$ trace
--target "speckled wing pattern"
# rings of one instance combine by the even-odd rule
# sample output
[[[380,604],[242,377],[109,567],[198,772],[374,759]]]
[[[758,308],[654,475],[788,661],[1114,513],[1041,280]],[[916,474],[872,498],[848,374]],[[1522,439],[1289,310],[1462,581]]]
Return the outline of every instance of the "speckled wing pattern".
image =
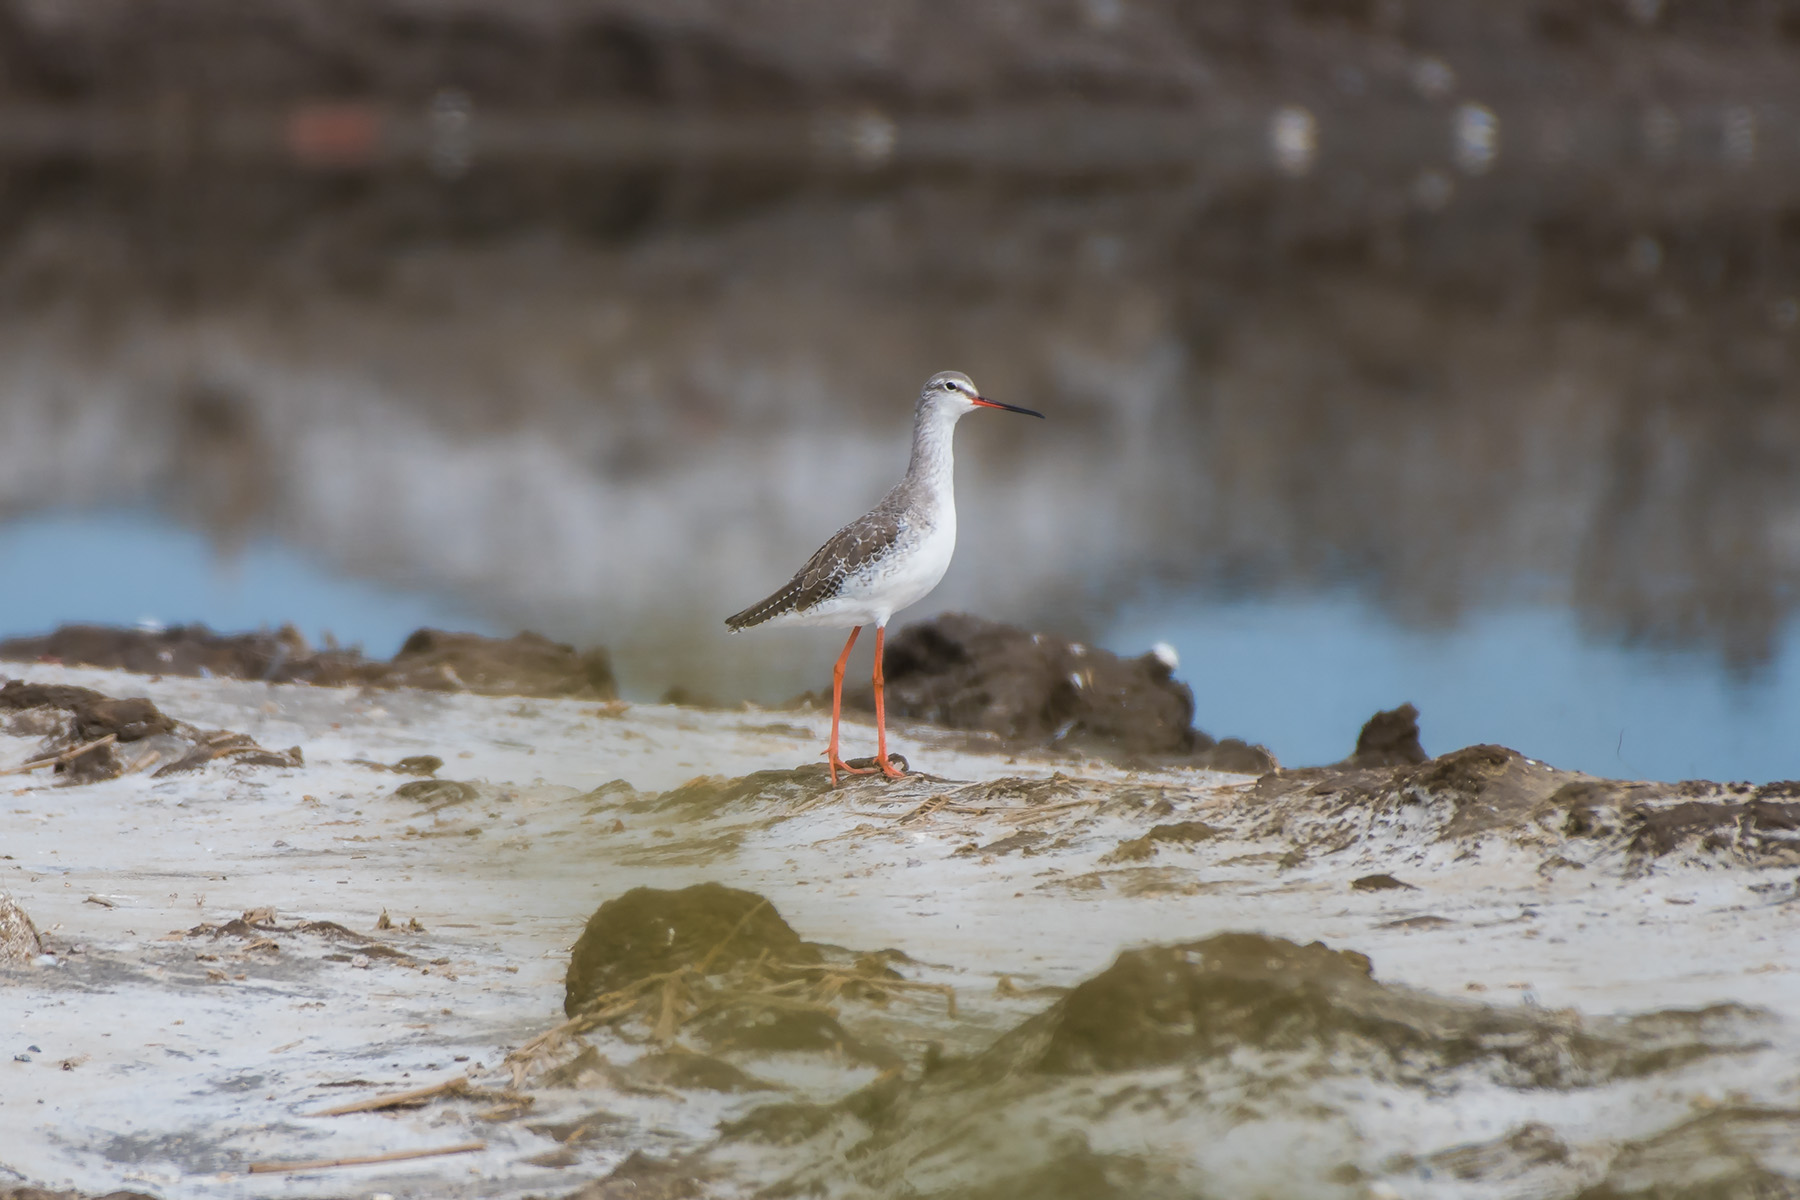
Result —
[[[877,508],[836,532],[807,562],[786,585],[762,601],[725,619],[732,632],[757,625],[787,613],[804,612],[835,597],[847,582],[888,551],[902,534],[903,519],[892,495]]]

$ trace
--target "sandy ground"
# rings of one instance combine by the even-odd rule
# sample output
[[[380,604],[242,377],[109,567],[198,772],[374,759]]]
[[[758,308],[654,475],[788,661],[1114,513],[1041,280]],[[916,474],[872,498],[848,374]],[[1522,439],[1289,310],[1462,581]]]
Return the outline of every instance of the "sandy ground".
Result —
[[[1549,834],[1446,842],[1406,816],[1374,822],[1337,850],[1294,857],[1292,833],[1257,824],[1251,778],[1188,770],[1133,772],[1068,757],[1015,757],[962,735],[901,731],[894,747],[932,777],[895,785],[865,779],[827,795],[684,805],[652,798],[699,776],[733,777],[815,761],[827,721],[814,713],[727,712],[146,677],[48,666],[8,666],[8,675],[149,698],[173,717],[304,750],[300,769],[213,765],[200,772],[57,788],[44,773],[8,778],[0,828],[0,884],[34,917],[51,951],[35,965],[0,974],[0,1181],[170,1197],[564,1195],[641,1151],[679,1158],[712,1145],[716,1127],[769,1103],[770,1094],[594,1082],[513,1090],[505,1056],[561,1020],[567,952],[598,904],[631,888],[716,881],[763,894],[804,939],[847,948],[905,950],[910,980],[953,988],[955,1018],[938,992],[917,990],[865,1019],[916,1075],[931,1043],[972,1053],[1132,947],[1246,930],[1368,954],[1377,980],[1509,1009],[1576,1010],[1581,1019],[1733,1003],[1735,1049],[1634,1078],[1548,1092],[1469,1081],[1433,1089],[1351,1084],[1241,1136],[1230,1156],[1194,1149],[1223,1195],[1571,1195],[1619,1170],[1622,1147],[1712,1112],[1800,1109],[1800,912],[1793,870],[1673,858],[1648,874]],[[1448,1173],[1415,1165],[1433,1154],[1495,1142],[1539,1123],[1553,1128],[1566,1152],[1512,1171]],[[814,1059],[758,1064],[788,1099],[828,1102],[882,1077],[879,1064]],[[1150,820],[1115,812],[1120,795],[1137,796],[1155,821],[1209,821],[1221,835],[1126,862],[1107,857]],[[319,1117],[320,1109],[467,1075],[477,1095],[416,1108]],[[715,1146],[709,1194],[744,1194],[793,1165]],[[405,1161],[252,1175],[249,1167],[475,1144],[480,1150]],[[461,787],[398,789],[414,781],[372,765],[429,753]],[[590,1039],[610,1064],[632,1065],[647,1046],[603,1031]],[[600,1109],[604,1134],[564,1146],[569,1121]],[[35,741],[0,736],[0,767],[26,760]],[[1140,1136],[1094,1121],[1095,1152]],[[1390,873],[1411,888],[1352,889],[1371,873]],[[262,907],[254,928],[200,933]],[[849,725],[852,754],[873,732]]]

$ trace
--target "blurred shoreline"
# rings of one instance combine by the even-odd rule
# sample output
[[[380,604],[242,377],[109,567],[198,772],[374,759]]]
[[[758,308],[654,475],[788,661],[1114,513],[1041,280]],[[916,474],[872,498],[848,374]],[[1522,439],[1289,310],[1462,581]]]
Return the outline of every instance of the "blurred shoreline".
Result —
[[[1075,186],[1021,196],[1003,182],[899,182],[862,191],[790,184],[767,195],[684,189],[681,175],[610,177],[611,189],[514,188],[509,205],[487,205],[481,177],[292,190],[284,173],[200,173],[177,192],[125,192],[103,171],[17,188],[0,285],[0,514],[146,506],[206,532],[225,549],[252,535],[277,537],[358,578],[458,596],[477,616],[567,640],[635,646],[654,676],[742,695],[772,659],[724,669],[717,617],[767,587],[898,474],[915,380],[951,363],[1054,418],[1030,434],[972,423],[962,443],[963,547],[932,609],[965,608],[1082,636],[1147,587],[1242,595],[1349,585],[1404,623],[1439,624],[1501,600],[1570,604],[1600,637],[1708,648],[1736,670],[1767,661],[1800,581],[1800,414],[1790,402],[1800,245],[1781,209],[1637,221],[1597,203],[1511,208],[1479,192],[1437,211],[1352,221],[1309,187]]]
[[[1800,285],[1800,29],[1782,10],[1695,3],[1405,5],[1387,0],[1207,5],[1091,0],[1062,7],[576,2],[238,6],[80,3],[0,7],[0,521],[56,513],[145,514],[206,535],[222,561],[259,540],[482,627],[613,647],[627,687],[775,700],[818,685],[829,636],[726,638],[719,618],[769,589],[901,470],[911,395],[927,374],[951,366],[1052,418],[1029,432],[970,421],[961,442],[962,544],[950,577],[913,619],[956,608],[1092,641],[1152,597],[1206,605],[1347,595],[1404,631],[1444,630],[1498,610],[1563,610],[1596,646],[1702,655],[1727,683],[1769,679],[1800,595],[1800,408],[1793,403]]]
[[[124,1179],[209,1194],[331,1188],[414,1141],[427,1157],[360,1185],[472,1195],[643,1190],[899,1186],[923,1163],[970,1196],[1281,1188],[1639,1194],[1679,1168],[1706,1187],[1780,1188],[1795,1170],[1790,964],[1762,961],[1800,891],[1800,395],[1800,0],[156,0],[0,0],[0,642],[78,622],[116,625],[6,645],[13,903],[0,891],[0,956],[31,964],[10,1076],[49,1123],[13,1176],[102,1190]],[[940,588],[896,620],[887,715],[912,781],[826,779],[824,689],[842,631],[724,629],[901,475],[918,384],[947,368],[1046,421],[971,416],[958,437],[958,552]],[[601,985],[566,950],[598,899],[702,880],[750,890],[744,915],[695,923],[698,963]],[[773,903],[832,959],[745,958],[800,974],[716,1007],[707,969]],[[622,996],[644,1033],[550,1024]],[[1080,999],[1071,1058],[1032,1050]],[[145,1096],[180,1096],[187,1122],[145,1124]],[[1165,1039],[1185,1005],[1200,1041]],[[147,1044],[106,1033],[128,1009]],[[391,1092],[344,1106],[320,1088]],[[845,751],[876,741],[853,711]],[[899,629],[952,610],[981,620]]]

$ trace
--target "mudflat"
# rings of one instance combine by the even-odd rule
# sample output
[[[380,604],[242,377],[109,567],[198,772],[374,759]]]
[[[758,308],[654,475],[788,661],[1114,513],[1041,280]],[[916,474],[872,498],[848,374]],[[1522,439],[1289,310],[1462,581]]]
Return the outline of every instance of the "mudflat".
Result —
[[[892,739],[917,775],[827,785],[821,714],[173,677],[18,663],[14,688],[85,688],[125,707],[39,690],[118,718],[106,731],[49,702],[0,711],[0,770],[71,756],[0,778],[0,886],[16,907],[0,923],[14,956],[0,971],[0,1196],[24,1187],[174,1196],[1482,1196],[1787,1195],[1800,1188],[1799,786],[1597,780],[1484,745],[1435,757],[1368,753],[1336,767],[1234,774],[1176,761],[1129,765],[914,723]],[[106,771],[70,769],[106,750]]]

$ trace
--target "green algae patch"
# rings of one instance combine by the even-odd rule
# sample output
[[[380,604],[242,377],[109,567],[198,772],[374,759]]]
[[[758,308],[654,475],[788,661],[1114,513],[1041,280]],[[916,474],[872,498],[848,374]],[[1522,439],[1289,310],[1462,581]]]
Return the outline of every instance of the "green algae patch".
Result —
[[[1199,941],[1133,949],[974,1056],[933,1061],[916,1079],[891,1072],[834,1104],[778,1103],[722,1127],[717,1153],[776,1180],[766,1194],[908,1195],[975,1200],[1028,1195],[1240,1195],[1228,1168],[1234,1138],[1254,1135],[1290,1185],[1323,1195],[1348,1194],[1377,1175],[1440,1169],[1468,1179],[1502,1179],[1554,1166],[1568,1157],[1561,1141],[1530,1128],[1489,1145],[1454,1147],[1423,1157],[1370,1161],[1354,1117],[1373,1089],[1402,1103],[1424,1103],[1447,1090],[1572,1091],[1676,1069],[1703,1057],[1756,1050],[1762,1014],[1736,1006],[1596,1020],[1529,1007],[1496,1007],[1382,983],[1362,953],[1251,933],[1230,933]]]
[[[1201,821],[1190,820],[1155,825],[1144,835],[1121,842],[1116,849],[1103,856],[1100,861],[1104,863],[1140,861],[1154,857],[1160,845],[1191,845],[1213,839],[1222,833],[1220,829]]]
[[[1800,1110],[1734,1105],[1698,1116],[1622,1146],[1602,1182],[1581,1192],[1578,1200],[1779,1200],[1800,1195]]]
[[[565,984],[565,1013],[574,1017],[600,997],[622,991],[649,978],[691,967],[702,974],[727,972],[748,961],[767,958],[785,962],[818,963],[819,951],[804,942],[761,895],[709,882],[678,890],[639,887],[606,902],[594,913],[572,951]]]

